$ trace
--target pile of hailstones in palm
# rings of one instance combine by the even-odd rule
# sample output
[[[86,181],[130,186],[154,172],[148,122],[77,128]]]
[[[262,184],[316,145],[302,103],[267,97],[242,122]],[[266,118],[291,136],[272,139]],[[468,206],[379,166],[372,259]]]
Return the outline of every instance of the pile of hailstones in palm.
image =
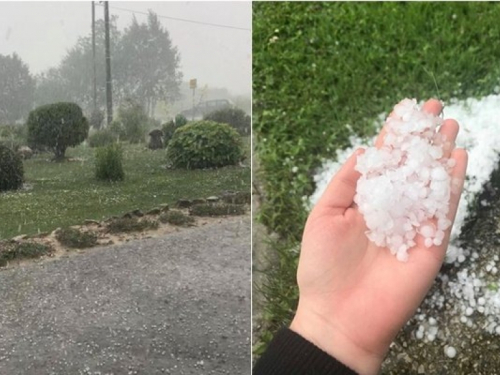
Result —
[[[451,151],[451,142],[443,135],[435,130],[443,123],[441,118],[420,110],[412,100],[404,100],[394,107],[393,113],[387,120],[385,126],[386,133],[381,148],[370,147],[358,158],[356,168],[361,174],[354,200],[363,215],[368,228],[367,237],[378,246],[387,248],[401,261],[408,261],[408,250],[415,246],[418,233],[422,236],[424,245],[428,248],[442,245],[446,230],[452,225],[448,217],[451,188],[450,170],[454,167],[454,160],[447,157]]]
[[[384,126],[386,133],[380,148],[369,147],[359,156],[355,169],[361,173],[354,199],[366,222],[368,238],[378,246],[386,248],[402,262],[407,262],[413,251],[436,251],[443,243],[445,235],[451,224],[448,218],[451,196],[459,191],[459,181],[450,176],[456,161],[448,157],[455,144],[438,131],[443,122],[440,117],[422,111],[415,100],[405,99],[395,106],[392,114],[387,119]],[[485,181],[498,163],[500,136],[496,129],[499,125],[491,118],[500,118],[500,95],[487,97],[484,101],[469,101],[448,107],[447,114],[454,114],[460,123],[462,133],[466,132],[468,139],[462,146],[467,146],[469,157],[469,166],[464,191],[451,237],[453,242],[448,247],[446,262],[455,264],[459,270],[453,280],[443,273],[438,276],[444,283],[445,290],[436,290],[426,301],[431,307],[442,309],[445,299],[457,299],[453,305],[454,315],[458,321],[468,326],[483,329],[489,333],[500,335],[500,294],[497,275],[498,255],[494,255],[482,270],[475,263],[479,256],[476,252],[461,248],[453,243],[457,238],[467,213],[468,205],[481,190]],[[418,323],[413,337],[432,343],[438,336],[444,343],[444,354],[451,358],[456,357],[458,343],[442,333],[438,320],[419,309],[415,317]],[[315,178],[318,188],[310,200],[313,204],[322,193],[328,181],[354,149],[365,144],[363,140],[353,138],[352,148],[338,152],[338,162],[327,162]],[[419,248],[408,252],[418,243]],[[474,129],[468,128],[473,123]]]

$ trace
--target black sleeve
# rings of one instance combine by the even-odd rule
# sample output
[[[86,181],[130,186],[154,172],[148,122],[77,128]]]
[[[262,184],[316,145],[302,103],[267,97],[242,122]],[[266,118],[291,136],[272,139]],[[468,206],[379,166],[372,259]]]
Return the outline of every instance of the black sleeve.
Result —
[[[254,366],[253,375],[356,375],[358,374],[290,329],[285,328],[280,330],[271,342],[266,350]]]

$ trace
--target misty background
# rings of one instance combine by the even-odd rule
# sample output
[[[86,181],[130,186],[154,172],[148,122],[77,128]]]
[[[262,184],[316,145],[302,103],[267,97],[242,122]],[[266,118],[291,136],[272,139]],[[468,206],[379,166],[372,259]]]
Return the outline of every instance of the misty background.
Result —
[[[182,110],[191,108],[194,94],[187,83],[194,78],[198,81],[194,102],[216,99],[229,99],[238,107],[249,113],[251,104],[251,2],[110,2],[111,38],[111,51],[114,109],[118,108],[120,102],[132,99],[140,102],[152,116],[160,120],[170,119]],[[92,111],[93,74],[91,32],[91,2],[0,2],[0,122],[7,123],[23,121],[35,106],[60,101],[75,101],[88,116]],[[98,108],[105,111],[104,9],[102,3],[96,1],[96,44]]]

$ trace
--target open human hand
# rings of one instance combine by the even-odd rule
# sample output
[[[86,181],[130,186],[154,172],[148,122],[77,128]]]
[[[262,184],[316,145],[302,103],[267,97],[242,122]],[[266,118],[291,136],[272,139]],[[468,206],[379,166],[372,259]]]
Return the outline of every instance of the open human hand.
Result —
[[[325,192],[310,214],[304,231],[297,277],[300,294],[298,308],[290,328],[357,372],[363,375],[377,373],[393,339],[402,326],[411,318],[429,290],[442,264],[449,241],[451,226],[446,231],[444,240],[440,246],[425,247],[421,235],[417,236],[415,247],[409,250],[408,262],[401,262],[387,249],[383,249],[370,242],[364,233],[367,229],[363,217],[353,202],[359,173],[355,171],[356,157],[364,151],[358,149],[347,161],[331,181]],[[445,156],[455,159],[455,165],[451,172],[452,181],[456,183],[451,193],[448,217],[453,223],[463,185],[467,163],[467,151],[452,146]],[[456,120],[446,119],[439,130],[453,145],[459,130]],[[439,101],[432,99],[424,103],[423,110],[438,116],[443,107]],[[381,146],[385,130],[383,128],[376,142],[377,147]]]

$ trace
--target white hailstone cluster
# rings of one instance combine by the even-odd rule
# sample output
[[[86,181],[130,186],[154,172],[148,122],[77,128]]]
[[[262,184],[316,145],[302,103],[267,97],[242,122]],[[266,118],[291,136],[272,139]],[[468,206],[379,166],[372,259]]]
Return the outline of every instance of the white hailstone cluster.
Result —
[[[459,320],[469,327],[473,327],[474,323],[474,316],[484,316],[482,327],[487,333],[500,335],[500,293],[497,282],[491,281],[484,281],[487,279],[496,280],[496,267],[494,264],[499,261],[500,257],[496,255],[478,272],[473,271],[471,272],[466,268],[459,271],[455,281],[450,281],[448,285],[452,294],[457,300],[456,308],[461,315]],[[479,258],[478,254],[474,252],[471,256],[473,260]]]
[[[452,224],[447,217],[451,190],[451,180],[449,172],[454,165],[454,160],[446,158],[443,154],[451,149],[452,144],[436,130],[443,123],[441,118],[423,111],[418,107],[416,100],[404,99],[394,107],[392,115],[388,117],[385,123],[386,133],[381,148],[369,147],[357,160],[356,170],[360,172],[361,176],[358,182],[354,200],[364,217],[368,229],[367,237],[378,246],[387,247],[401,262],[408,259],[407,251],[416,244],[416,236],[420,234],[426,247],[442,245],[446,230]]]

